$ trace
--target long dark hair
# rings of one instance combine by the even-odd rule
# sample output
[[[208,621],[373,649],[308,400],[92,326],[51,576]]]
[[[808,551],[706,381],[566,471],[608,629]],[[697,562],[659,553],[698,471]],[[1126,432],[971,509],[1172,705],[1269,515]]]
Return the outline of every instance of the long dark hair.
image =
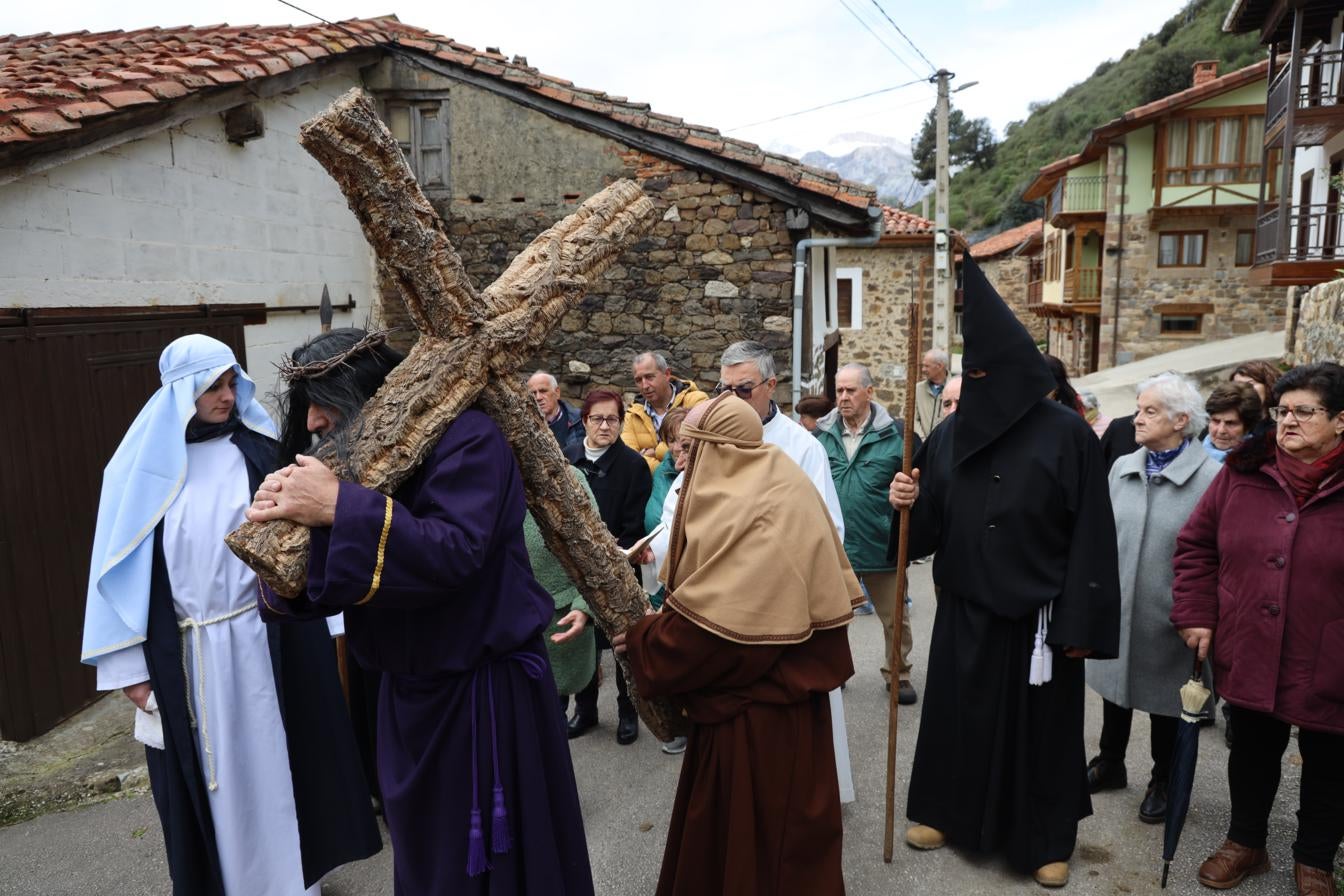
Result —
[[[362,350],[331,370],[315,377],[294,379],[278,400],[283,424],[279,448],[278,466],[293,464],[296,454],[310,454],[314,451],[313,436],[307,429],[307,414],[313,404],[333,411],[340,422],[336,429],[321,441],[333,441],[339,457],[346,457],[350,423],[356,420],[365,404],[379,388],[388,374],[405,356],[384,343]],[[295,365],[304,365],[331,359],[349,350],[367,335],[365,330],[355,328],[339,328],[317,336],[295,349],[291,356]]]
[[[1056,382],[1055,400],[1071,410],[1078,411],[1080,405],[1077,392],[1069,381],[1066,369],[1061,359],[1048,353],[1042,353],[1042,356],[1050,370]]]

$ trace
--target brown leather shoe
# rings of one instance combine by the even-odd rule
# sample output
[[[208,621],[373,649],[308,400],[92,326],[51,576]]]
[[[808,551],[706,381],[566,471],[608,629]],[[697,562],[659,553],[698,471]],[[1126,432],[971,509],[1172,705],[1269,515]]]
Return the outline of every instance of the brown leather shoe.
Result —
[[[1043,866],[1036,871],[1034,877],[1037,883],[1047,888],[1057,888],[1065,886],[1069,880],[1069,862],[1054,862]]]
[[[1321,869],[1296,863],[1295,868],[1295,879],[1298,896],[1335,896],[1336,892],[1334,883],[1329,872]]]
[[[1248,876],[1260,874],[1271,870],[1267,850],[1250,848],[1226,839],[1221,847],[1201,865],[1198,872],[1198,882],[1205,886],[1216,889],[1230,889],[1236,887]]]

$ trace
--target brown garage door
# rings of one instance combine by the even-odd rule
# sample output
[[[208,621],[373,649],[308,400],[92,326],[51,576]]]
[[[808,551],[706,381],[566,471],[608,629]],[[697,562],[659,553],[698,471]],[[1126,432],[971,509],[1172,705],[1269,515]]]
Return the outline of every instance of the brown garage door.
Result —
[[[117,313],[94,309],[0,310],[0,738],[22,741],[38,736],[94,699],[94,671],[79,662],[87,576],[103,468],[146,399],[159,385],[157,361],[162,348],[175,337],[194,332],[206,333],[230,345],[245,364],[243,324],[265,321],[258,306],[192,306],[183,308],[124,309]]]

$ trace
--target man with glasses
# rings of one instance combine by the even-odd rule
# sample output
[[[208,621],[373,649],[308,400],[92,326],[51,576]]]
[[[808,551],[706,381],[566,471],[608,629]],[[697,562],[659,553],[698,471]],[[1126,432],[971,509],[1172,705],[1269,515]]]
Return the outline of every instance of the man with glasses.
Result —
[[[843,542],[845,532],[842,512],[825,449],[811,433],[778,408],[772,397],[778,381],[773,356],[767,347],[756,341],[740,341],[729,346],[721,357],[720,379],[714,393],[731,391],[749,404],[763,421],[763,441],[779,448],[801,467],[821,495]],[[841,802],[853,802],[854,794],[840,689],[830,694],[832,721]]]

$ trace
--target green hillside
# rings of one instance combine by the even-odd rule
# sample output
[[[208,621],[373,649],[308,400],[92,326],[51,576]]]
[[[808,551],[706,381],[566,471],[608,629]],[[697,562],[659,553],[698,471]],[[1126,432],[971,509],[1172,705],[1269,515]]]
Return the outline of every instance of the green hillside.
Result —
[[[963,231],[997,231],[1029,220],[1040,213],[1020,200],[1020,194],[1042,165],[1081,150],[1091,129],[1117,117],[1132,108],[1189,87],[1194,60],[1218,58],[1222,74],[1266,58],[1255,34],[1235,36],[1220,31],[1231,0],[1193,0],[1180,12],[1119,59],[1102,62],[1088,79],[1075,85],[1051,102],[1033,103],[1027,120],[1009,124],[991,168],[962,170],[951,179],[950,223]],[[1031,55],[1048,65],[1048,47]]]

